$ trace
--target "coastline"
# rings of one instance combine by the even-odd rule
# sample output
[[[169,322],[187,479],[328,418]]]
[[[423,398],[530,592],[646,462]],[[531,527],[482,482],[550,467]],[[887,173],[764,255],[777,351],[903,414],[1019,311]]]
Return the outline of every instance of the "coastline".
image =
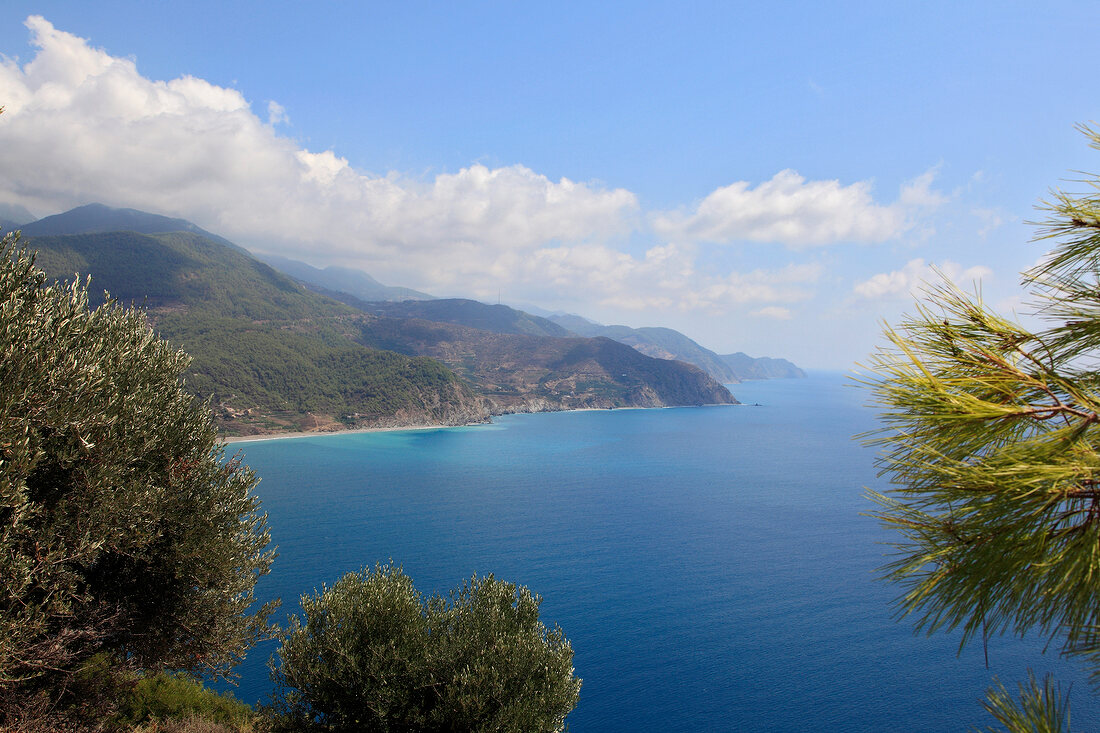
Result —
[[[573,408],[558,410],[546,410],[535,412],[504,412],[492,415],[487,421],[473,422],[460,425],[452,424],[438,424],[357,428],[333,430],[302,431],[221,437],[220,439],[224,445],[240,443],[354,434],[449,429],[493,424],[493,418],[516,414],[538,414],[544,412],[599,412],[611,410],[655,410],[684,408],[735,407],[755,406],[748,403],[735,402],[727,404],[685,405],[665,405],[649,407],[631,406],[610,408],[588,407]]]
[[[407,431],[432,430],[448,428],[466,427],[491,423],[481,422],[483,423],[469,423],[464,425],[440,424],[357,428],[338,430],[314,431],[304,431],[221,437],[221,441],[225,444],[314,437],[367,433]]]

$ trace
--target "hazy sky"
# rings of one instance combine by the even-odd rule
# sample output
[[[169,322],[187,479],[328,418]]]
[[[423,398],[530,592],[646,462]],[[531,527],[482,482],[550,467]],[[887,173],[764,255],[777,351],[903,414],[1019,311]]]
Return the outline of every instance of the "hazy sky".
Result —
[[[1043,218],[1033,207],[1054,186],[1080,189],[1075,171],[1100,171],[1100,158],[1074,126],[1099,119],[1100,4],[1094,2],[714,3],[27,2],[10,0],[0,10],[0,203],[21,204],[39,217],[93,201],[187,218],[250,249],[363,269],[385,283],[452,295],[573,312],[602,322],[675,327],[715,351],[783,356],[809,367],[850,368],[879,342],[880,322],[911,308],[913,290],[936,267],[969,288],[978,278],[986,300],[1010,309],[1019,300],[1018,274],[1044,252],[1027,221]]]

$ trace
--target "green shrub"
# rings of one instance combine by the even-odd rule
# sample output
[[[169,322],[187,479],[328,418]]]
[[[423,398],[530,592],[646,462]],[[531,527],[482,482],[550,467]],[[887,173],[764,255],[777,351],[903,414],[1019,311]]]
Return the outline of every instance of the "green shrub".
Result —
[[[538,619],[539,600],[528,589],[494,579],[474,577],[446,599],[436,596],[425,599],[398,567],[378,566],[374,571],[347,574],[332,587],[302,599],[303,617],[293,617],[279,654],[280,666],[273,665],[273,677],[278,684],[275,707],[287,727],[302,729],[312,724],[331,731],[503,731],[522,733],[562,730],[566,715],[576,706],[581,681],[573,676],[572,649],[559,628],[548,630]]]
[[[119,717],[120,722],[131,725],[153,721],[200,719],[224,725],[239,726],[250,724],[255,714],[250,706],[238,700],[230,693],[220,694],[208,689],[192,678],[168,673],[160,673],[139,679],[124,703]]]

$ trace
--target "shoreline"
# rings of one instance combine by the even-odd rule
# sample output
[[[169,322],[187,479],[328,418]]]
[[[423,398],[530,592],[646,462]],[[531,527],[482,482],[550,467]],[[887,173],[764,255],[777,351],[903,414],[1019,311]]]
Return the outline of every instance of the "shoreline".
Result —
[[[222,442],[226,444],[275,440],[342,435],[352,434],[443,429],[448,428],[468,427],[477,425],[492,424],[488,423],[470,423],[463,425],[452,425],[440,424],[360,428],[340,430],[316,431],[301,431],[240,436],[232,436],[221,438]]]
[[[494,424],[494,418],[520,414],[564,413],[592,411],[596,412],[628,410],[655,410],[684,408],[737,407],[753,406],[752,404],[737,402],[728,404],[684,405],[668,405],[653,407],[643,407],[637,406],[608,408],[588,407],[532,412],[509,412],[491,415],[489,421],[469,423],[461,425],[436,424],[424,425],[395,426],[318,431],[301,431],[241,436],[232,436],[220,438],[224,445],[241,443],[354,434],[448,429],[480,426]]]

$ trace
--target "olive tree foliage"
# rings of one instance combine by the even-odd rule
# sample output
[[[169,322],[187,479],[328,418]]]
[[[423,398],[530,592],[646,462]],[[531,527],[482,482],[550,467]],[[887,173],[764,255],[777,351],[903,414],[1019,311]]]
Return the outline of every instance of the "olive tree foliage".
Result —
[[[108,304],[90,311],[86,283],[51,284],[13,234],[0,241],[0,700],[10,704],[26,691],[48,689],[94,655],[108,654],[116,665],[150,668],[166,667],[222,676],[267,629],[272,606],[252,610],[253,586],[272,562],[266,521],[251,490],[257,479],[236,459],[227,461],[205,406],[186,394],[181,378],[189,358],[154,336],[140,312]]]
[[[540,599],[525,588],[489,577],[474,577],[448,597],[423,597],[399,567],[379,566],[372,571],[347,574],[331,587],[302,598],[302,616],[292,618],[272,673],[279,687],[276,698],[286,724],[297,730],[313,725],[322,730],[396,733],[406,731],[505,731],[519,733],[562,730],[565,717],[577,704],[581,681],[573,675],[572,648],[559,628],[547,629],[538,619]]]
[[[894,486],[890,492],[872,495],[880,508],[877,516],[900,533],[893,562],[884,569],[904,590],[898,609],[923,631],[961,629],[963,644],[992,634],[1037,632],[1088,664],[1094,681],[1100,681],[1100,192],[1100,179],[1081,181],[1090,190],[1078,196],[1056,191],[1038,239],[1054,243],[1048,255],[1024,276],[1039,327],[1031,330],[990,310],[982,301],[947,284],[931,288],[913,316],[885,332],[889,343],[874,356],[867,382],[884,424],[869,440],[882,449],[878,465]],[[1084,128],[1094,148],[1100,148],[1100,134]],[[1043,700],[1044,691],[1032,681],[1030,698]]]

